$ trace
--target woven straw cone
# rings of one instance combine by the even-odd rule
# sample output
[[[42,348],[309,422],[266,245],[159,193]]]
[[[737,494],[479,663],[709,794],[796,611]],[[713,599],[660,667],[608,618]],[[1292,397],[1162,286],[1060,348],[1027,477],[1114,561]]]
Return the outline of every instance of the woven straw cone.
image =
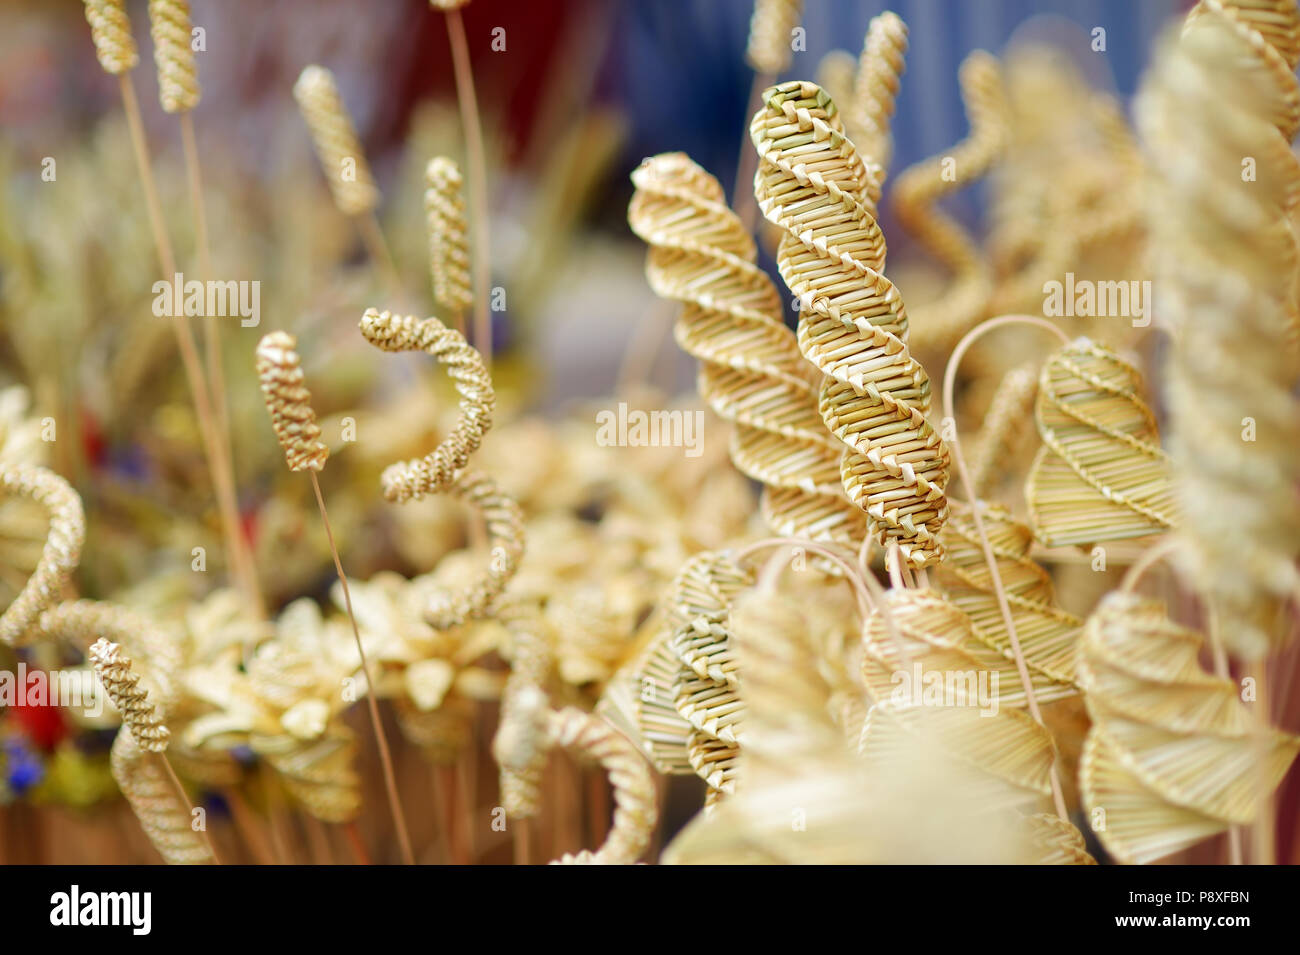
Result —
[[[636,862],[648,847],[657,818],[656,792],[647,762],[630,741],[597,716],[569,707],[548,715],[547,733],[552,745],[574,750],[598,762],[607,773],[614,797],[614,810],[612,824],[605,841],[598,850],[563,856],[557,864],[629,865]]]
[[[1083,620],[1057,607],[1050,574],[1028,556],[1033,543],[1033,533],[1003,508],[981,503],[984,528],[990,542],[1016,630],[1017,638],[1039,702],[1048,702],[1075,694],[1075,653]],[[939,581],[948,600],[969,617],[977,638],[1010,661],[1014,655],[969,505],[955,502],[943,535],[948,555],[939,569]]]
[[[204,840],[192,829],[190,816],[156,757],[142,749],[132,733],[118,732],[112,747],[110,757],[111,772],[151,842],[168,864],[212,864],[214,860]]]
[[[194,54],[192,48],[192,26],[188,0],[150,0],[148,7],[162,108],[169,113],[188,112],[198,105],[201,93]]]
[[[983,51],[974,51],[962,63],[959,76],[970,132],[967,138],[941,154],[911,166],[900,174],[895,185],[894,208],[900,224],[951,273],[952,282],[937,299],[912,309],[911,347],[949,349],[971,327],[988,315],[993,289],[992,268],[976,241],[958,221],[935,206],[940,199],[979,180],[1003,154],[1009,141],[1009,118],[997,59]]]
[[[0,616],[0,641],[12,647],[27,642],[35,636],[35,628],[41,613],[58,602],[72,572],[78,564],[85,535],[84,514],[81,501],[75,490],[61,477],[39,466],[18,465],[0,468],[0,494],[21,496],[36,501],[50,514],[48,535],[36,567],[19,593]]]
[[[372,211],[378,205],[379,195],[351,119],[343,104],[331,72],[319,66],[312,65],[305,68],[294,86],[294,95],[311,134],[314,146],[337,207],[346,215],[358,215]],[[345,169],[355,174],[344,179]]]
[[[524,552],[523,514],[515,500],[501,489],[493,479],[483,473],[470,471],[461,473],[448,489],[450,494],[468,503],[486,525],[490,554],[488,567],[470,584],[453,594],[438,593],[429,599],[425,611],[425,619],[436,628],[445,630],[488,615],[517,569]]]
[[[1234,825],[1252,823],[1259,809],[1261,780],[1270,791],[1283,777],[1300,749],[1300,738],[1261,729],[1255,716],[1241,703],[1237,684],[1205,674],[1198,660],[1203,641],[1200,635],[1172,623],[1158,601],[1116,591],[1106,597],[1088,620],[1080,650],[1079,673],[1093,723],[1081,760],[1081,790],[1086,808],[1105,810],[1105,827],[1096,833],[1108,850],[1123,862],[1145,863],[1169,855]]]
[[[800,299],[799,343],[804,355],[824,372],[819,408],[829,429],[847,445],[841,464],[841,480],[851,500],[865,510],[882,546],[896,541],[909,563],[922,568],[943,556],[938,536],[947,512],[948,450],[930,422],[930,382],[923,368],[911,357],[906,344],[908,321],[899,292],[883,275],[885,244],[867,197],[867,168],[842,130],[834,105],[814,83],[792,82],[769,89],[749,131],[760,157],[754,190],[765,218],[784,229],[777,258],[782,277]]]
[[[322,735],[314,739],[302,740],[288,734],[268,735],[254,734],[249,737],[249,744],[253,751],[267,760],[283,780],[291,796],[310,814],[323,822],[340,823],[352,821],[358,816],[362,804],[361,781],[354,767],[357,749],[355,737],[348,727],[335,723]]]
[[[160,753],[166,750],[171,734],[145,688],[139,686],[140,674],[132,672],[132,661],[122,654],[120,646],[101,637],[89,648],[89,659],[102,685],[118,711],[125,726],[134,737],[140,748],[149,752]]]
[[[321,441],[319,428],[296,350],[296,339],[284,331],[270,332],[262,338],[256,350],[256,368],[265,403],[271,418],[273,429],[286,457],[289,468],[294,471],[308,470],[321,471],[329,455],[328,447]]]
[[[392,465],[385,469],[381,479],[385,499],[394,502],[404,502],[447,491],[456,475],[466,464],[471,453],[479,447],[484,433],[491,427],[495,395],[489,374],[478,351],[466,343],[463,335],[432,318],[421,320],[407,316],[398,316],[371,308],[366,311],[360,323],[362,333],[370,344],[389,352],[424,351],[442,363],[461,397],[459,418],[450,434],[429,454],[422,458]]]
[[[85,0],[85,14],[92,31],[92,38],[101,67],[110,74],[121,75],[138,65],[138,54],[135,42],[131,34],[130,21],[125,9],[125,0]]]
[[[445,157],[434,157],[426,167],[424,201],[430,253],[430,267],[435,303],[454,314],[462,313],[472,306],[471,277],[466,216],[463,194],[463,178],[456,163]]]
[[[506,605],[499,616],[511,635],[512,653],[510,659],[511,669],[502,700],[501,720],[493,744],[493,754],[500,768],[500,789],[503,807],[511,818],[527,818],[535,816],[540,806],[541,789],[547,758],[544,709],[545,691],[553,665],[553,653],[550,647],[545,623],[535,605],[528,602]]]
[[[1038,384],[1038,373],[1035,365],[1029,363],[1011,369],[1003,376],[985,414],[983,423],[972,451],[968,455],[973,491],[979,497],[987,496],[1016,459],[1025,443],[1025,438],[1035,433],[1031,425]]]
[[[1293,3],[1201,3],[1177,43],[1164,50],[1139,98],[1138,119],[1151,164],[1149,213],[1157,286],[1164,296],[1161,313],[1174,329],[1174,343],[1166,366],[1171,427],[1170,453],[1177,464],[1178,501],[1185,518],[1178,557],[1182,568],[1221,613],[1223,639],[1232,653],[1258,659],[1285,639],[1276,626],[1278,604],[1300,587],[1295,561],[1300,548],[1300,409],[1294,397],[1296,377],[1296,297],[1297,240],[1292,226],[1300,199],[1300,167],[1289,146],[1300,125],[1300,85],[1294,75],[1300,41],[1300,17]],[[1242,181],[1245,156],[1256,162],[1255,181]],[[1255,426],[1254,441],[1246,438],[1247,418]]]
[[[789,67],[792,56],[792,31],[798,26],[803,5],[802,0],[755,0],[745,59],[752,69],[761,74],[775,76]]]
[[[1078,339],[1051,356],[1042,369],[1035,415],[1042,444],[1024,490],[1036,536],[1046,545],[1085,545],[1158,533],[1175,523],[1174,491],[1167,457],[1160,448],[1155,416],[1140,397],[1141,374],[1107,348],[1085,339]]]
[[[632,228],[650,247],[645,273],[656,295],[684,303],[675,330],[679,344],[701,362],[698,389],[715,413],[734,424],[730,454],[739,471],[764,484],[763,513],[774,533],[816,540],[831,540],[856,546],[866,533],[862,512],[845,497],[839,478],[840,443],[827,432],[817,409],[815,370],[804,360],[793,334],[784,325],[780,297],[770,279],[755,265],[756,249],[749,233],[726,205],[722,188],[715,179],[680,152],[648,158],[631,176],[637,188],[627,214]]]
[[[908,43],[908,31],[904,22],[892,11],[886,11],[871,19],[860,57],[850,100],[836,100],[849,103],[844,119],[847,131],[861,153],[880,167],[882,171],[888,167],[892,153],[891,123],[903,71]],[[879,202],[881,175],[872,193],[872,202]]]

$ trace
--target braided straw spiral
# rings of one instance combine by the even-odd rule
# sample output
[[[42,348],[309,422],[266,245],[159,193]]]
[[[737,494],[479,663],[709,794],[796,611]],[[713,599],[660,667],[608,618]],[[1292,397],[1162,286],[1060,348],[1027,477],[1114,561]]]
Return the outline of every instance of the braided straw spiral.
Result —
[[[860,57],[849,107],[844,120],[848,132],[861,153],[883,169],[888,167],[892,152],[891,123],[903,71],[908,44],[908,30],[906,25],[894,12],[886,11],[871,19]],[[879,186],[884,179],[880,176],[872,192],[872,202],[878,202],[880,198]]]
[[[435,302],[453,314],[460,314],[472,306],[471,278],[463,188],[463,178],[455,162],[445,157],[435,157],[426,166],[426,188],[424,200],[429,241],[430,266]]]
[[[125,9],[125,0],[85,0],[85,15],[90,26],[98,60],[105,71],[114,75],[120,75],[134,68],[138,63],[138,52],[130,30],[130,21]]]
[[[50,515],[48,535],[36,567],[19,593],[0,616],[0,641],[11,646],[18,645],[31,637],[41,613],[58,602],[72,572],[78,564],[85,535],[84,513],[80,497],[64,479],[42,467],[20,465],[0,468],[0,493],[28,498],[42,505]]]
[[[630,741],[599,717],[570,707],[548,714],[547,734],[553,745],[575,750],[600,763],[607,773],[613,791],[615,805],[611,827],[605,841],[598,850],[565,855],[555,862],[565,864],[627,865],[635,863],[648,847],[657,816],[655,788],[645,759]]]
[[[422,321],[412,317],[397,316],[371,308],[364,313],[359,327],[367,341],[384,352],[424,351],[446,366],[448,373],[461,397],[459,418],[451,433],[431,453],[420,459],[394,464],[385,469],[381,479],[384,496],[389,501],[399,503],[448,490],[457,472],[464,467],[471,453],[479,447],[484,433],[491,427],[495,396],[490,376],[479,352],[469,345],[460,333],[431,317]]]
[[[1162,51],[1139,98],[1137,114],[1150,165],[1151,195],[1147,213],[1162,311],[1175,333],[1167,364],[1172,456],[1177,463],[1178,501],[1186,520],[1180,529],[1179,564],[1222,615],[1224,641],[1234,654],[1258,659],[1283,641],[1276,625],[1277,605],[1300,588],[1295,562],[1300,545],[1300,406],[1296,400],[1296,272],[1299,255],[1293,224],[1300,201],[1300,165],[1290,147],[1300,125],[1300,85],[1294,73],[1300,48],[1300,16],[1293,2],[1201,2],[1177,42]]]
[[[294,86],[294,95],[312,136],[314,146],[337,207],[346,215],[357,215],[371,211],[378,205],[379,195],[351,119],[343,104],[331,72],[323,67],[313,65],[305,68]],[[344,178],[346,171],[352,174]]]
[[[510,632],[513,651],[510,659],[511,669],[502,698],[501,721],[491,749],[500,769],[500,789],[503,808],[511,818],[528,818],[536,815],[540,804],[542,782],[547,760],[545,740],[545,689],[553,664],[553,653],[546,636],[545,624],[534,603],[514,603],[504,607],[498,617]]]
[[[142,748],[132,733],[118,732],[109,755],[111,772],[151,842],[169,865],[212,864],[214,860],[206,843],[192,827],[189,813],[178,797],[158,759]]]
[[[1175,523],[1174,491],[1167,457],[1160,448],[1155,416],[1140,397],[1141,379],[1139,372],[1106,347],[1081,337],[1052,355],[1041,371],[1036,411],[1037,425],[1043,444],[1035,460],[1025,488],[1032,524],[1039,540],[1048,546],[1083,545],[1159,533]]]
[[[201,91],[198,80],[196,63],[191,44],[192,27],[188,0],[149,0],[148,7],[162,107],[168,113],[188,112],[199,103]]]
[[[785,70],[790,65],[792,50],[792,32],[798,26],[802,8],[802,0],[755,0],[746,53],[746,61],[758,74],[774,76]]]
[[[89,659],[105,690],[119,712],[124,723],[143,750],[160,753],[166,750],[171,735],[145,689],[139,686],[140,674],[132,672],[132,661],[121,653],[120,646],[101,637],[89,648]]]
[[[856,545],[866,533],[862,512],[847,500],[839,481],[840,443],[826,431],[817,409],[815,371],[804,360],[793,334],[784,325],[779,295],[768,276],[754,264],[756,251],[753,240],[736,215],[727,208],[720,184],[681,152],[648,158],[631,176],[637,188],[627,214],[632,228],[650,247],[645,273],[656,294],[685,303],[675,329],[680,345],[701,362],[698,389],[717,415],[734,423],[730,455],[739,470],[765,485],[762,503],[765,518],[776,534]]]
[[[880,544],[897,542],[905,558],[917,568],[936,562],[943,555],[938,536],[947,512],[948,449],[930,422],[930,381],[907,349],[907,315],[897,289],[884,277],[885,243],[867,196],[868,170],[845,135],[834,105],[814,83],[790,82],[767,90],[749,131],[760,158],[754,190],[764,216],[784,231],[777,257],[783,279],[800,300],[799,343],[804,355],[824,372],[819,410],[828,428],[847,446],[841,461],[841,480],[851,500],[866,511]]]
[[[256,352],[256,367],[265,404],[271,417],[274,432],[285,453],[288,466],[293,471],[310,470],[321,471],[329,455],[328,447],[321,441],[319,428],[296,350],[296,339],[282,330],[266,334],[258,344]]]
[[[1104,825],[1094,824],[1102,844],[1122,862],[1145,863],[1173,853],[1237,824],[1250,824],[1259,810],[1261,781],[1270,792],[1285,774],[1300,749],[1300,738],[1264,729],[1240,701],[1238,685],[1206,674],[1199,664],[1202,636],[1170,621],[1159,601],[1116,591],[1106,596],[1086,624],[1080,652],[1079,673],[1093,725],[1085,744],[1080,768],[1083,802],[1090,811],[1104,810]]]
[[[911,347],[948,349],[972,326],[987,315],[993,291],[992,268],[975,240],[957,220],[936,207],[938,200],[981,179],[1007,148],[1009,133],[1008,111],[997,59],[978,49],[962,62],[959,75],[963,101],[970,126],[969,136],[946,152],[913,165],[900,174],[895,185],[895,211],[902,226],[953,275],[952,283],[936,300],[913,309]]]

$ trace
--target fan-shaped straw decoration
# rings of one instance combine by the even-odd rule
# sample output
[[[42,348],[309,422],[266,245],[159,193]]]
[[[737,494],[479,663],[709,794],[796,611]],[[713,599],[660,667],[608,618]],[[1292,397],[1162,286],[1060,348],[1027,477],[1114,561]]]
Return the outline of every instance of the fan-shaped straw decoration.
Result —
[[[1078,828],[1053,813],[1035,813],[1026,819],[1032,844],[1037,853],[1031,864],[1052,865],[1097,865],[1096,860],[1088,853],[1083,835]]]
[[[1178,41],[1162,50],[1139,97],[1137,116],[1150,163],[1148,222],[1156,247],[1155,286],[1162,294],[1161,312],[1175,332],[1167,366],[1172,455],[1177,464],[1179,506],[1185,516],[1178,558],[1184,570],[1221,613],[1223,642],[1237,655],[1259,659],[1285,637],[1276,627],[1277,604],[1300,588],[1295,562],[1300,549],[1300,406],[1296,401],[1296,296],[1297,240],[1291,224],[1300,201],[1300,166],[1290,148],[1300,124],[1300,86],[1294,74],[1300,42],[1300,17],[1293,3],[1225,1],[1200,3]],[[1249,158],[1255,175],[1245,174]]]
[[[891,123],[903,71],[908,44],[908,30],[904,21],[891,11],[886,11],[871,19],[860,57],[850,100],[834,100],[851,103],[845,112],[845,124],[848,133],[862,155],[879,167],[882,173],[887,169],[892,155]],[[883,177],[874,177],[875,186],[870,190],[872,203],[879,202]]]
[[[816,372],[804,359],[793,334],[784,325],[780,298],[771,280],[755,265],[756,249],[750,234],[728,207],[720,184],[683,153],[669,153],[646,159],[631,177],[637,188],[627,214],[632,228],[650,247],[645,273],[656,295],[684,303],[675,330],[679,344],[700,361],[698,391],[719,416],[734,423],[730,455],[739,470],[765,485],[762,502],[764,516],[775,534],[833,541],[856,545],[866,533],[862,511],[847,500],[840,483],[839,466],[842,446],[826,429],[817,410]]]
[[[454,315],[464,313],[473,303],[465,207],[463,196],[463,178],[456,163],[445,157],[435,157],[426,166],[424,202],[429,242],[430,268],[435,302]]]
[[[125,0],[85,0],[85,14],[92,31],[92,38],[101,67],[109,74],[120,75],[134,68],[138,63],[138,53],[131,31],[130,21],[125,8]]]
[[[337,207],[346,215],[357,215],[371,211],[378,205],[379,195],[351,119],[344,106],[331,71],[313,64],[303,70],[294,86],[294,95],[311,134],[314,146]]]
[[[977,49],[961,63],[959,79],[970,129],[968,137],[943,153],[909,167],[900,174],[894,188],[894,209],[901,225],[950,272],[953,281],[936,300],[913,308],[911,347],[948,349],[980,319],[987,317],[994,286],[991,266],[972,235],[954,218],[935,206],[938,200],[981,179],[1003,153],[1009,142],[1009,119],[998,62],[992,55]]]
[[[990,542],[1016,630],[1017,637],[1038,700],[1043,703],[1075,695],[1075,655],[1083,620],[1057,606],[1051,578],[1047,571],[1028,556],[1033,543],[1033,533],[1004,509],[981,502],[983,523]],[[947,599],[969,618],[977,637],[1007,660],[1015,659],[969,504],[954,502],[944,533],[947,557],[938,570],[938,579]]]
[[[198,105],[201,93],[192,43],[192,27],[189,3],[185,0],[149,0],[148,8],[162,108],[169,113],[188,112]]]
[[[1025,437],[1033,433],[1032,422],[1038,382],[1037,365],[1028,363],[1011,369],[1003,376],[986,412],[978,437],[968,458],[974,494],[982,497],[994,487],[1023,446]]]
[[[357,746],[354,734],[349,728],[340,724],[333,724],[318,738],[303,740],[287,733],[274,735],[252,734],[249,738],[250,748],[265,759],[280,776],[292,797],[311,815],[324,822],[339,823],[351,821],[357,817],[362,806],[361,780],[355,769]]]
[[[121,716],[124,725],[135,738],[141,749],[155,753],[165,752],[170,738],[170,732],[145,688],[139,686],[140,674],[133,672],[131,659],[122,654],[119,645],[101,637],[89,648],[89,659],[102,685]]]
[[[1036,411],[1037,426],[1043,443],[1025,486],[1031,521],[1038,539],[1048,546],[1090,544],[1159,533],[1175,523],[1174,491],[1167,457],[1160,448],[1155,416],[1140,396],[1141,374],[1104,346],[1081,337],[1051,356],[1041,371]]]
[[[792,56],[792,32],[798,26],[803,4],[801,0],[755,0],[746,53],[746,61],[757,73],[775,76],[785,70],[790,64]]]
[[[306,387],[294,336],[282,331],[267,333],[260,341],[256,351],[256,368],[265,403],[271,418],[273,429],[286,457],[286,462],[292,471],[312,470],[321,471],[329,455],[328,447],[321,441],[321,434],[311,402],[311,395]]]
[[[0,642],[12,646],[19,645],[34,637],[33,632],[41,613],[59,601],[71,573],[77,567],[85,534],[84,512],[79,494],[62,478],[41,466],[15,465],[0,469],[0,494],[21,496],[37,502],[48,512],[51,523],[39,562],[19,593],[0,616]]]
[[[408,316],[398,316],[371,308],[364,313],[359,327],[369,344],[388,352],[424,351],[444,365],[460,396],[460,415],[453,429],[434,451],[420,459],[394,464],[385,469],[381,479],[385,499],[397,503],[413,500],[448,490],[457,473],[465,466],[471,453],[479,447],[484,433],[491,427],[495,396],[490,377],[479,352],[469,345],[461,334],[432,318],[421,320]]]
[[[608,775],[615,802],[612,824],[605,841],[598,850],[565,855],[554,862],[561,864],[625,865],[636,863],[647,847],[658,816],[655,789],[646,760],[629,740],[596,715],[568,707],[548,714],[547,733],[553,745],[574,750],[598,762]]]
[[[867,512],[873,530],[882,545],[896,541],[907,561],[918,568],[935,562],[943,555],[938,536],[947,512],[948,450],[930,422],[930,379],[906,348],[908,320],[899,292],[883,274],[886,244],[869,205],[867,168],[844,133],[834,105],[815,84],[792,81],[767,90],[749,131],[760,158],[754,190],[764,217],[784,230],[777,258],[782,277],[800,299],[799,343],[804,355],[824,372],[819,409],[828,428],[848,446],[841,461],[841,480],[851,500]]]
[[[1104,810],[1104,827],[1095,825],[1099,838],[1116,859],[1143,864],[1171,854],[1237,824],[1252,823],[1259,809],[1261,780],[1270,791],[1282,779],[1300,749],[1300,738],[1264,729],[1241,702],[1237,684],[1204,673],[1198,659],[1203,642],[1201,636],[1170,621],[1159,601],[1115,591],[1104,598],[1087,622],[1080,650],[1079,674],[1093,723],[1085,744],[1080,770],[1082,798],[1089,811]]]
[[[500,768],[500,789],[503,808],[511,818],[530,818],[539,810],[542,782],[547,760],[544,709],[539,700],[545,700],[545,689],[553,663],[553,655],[545,633],[545,624],[535,605],[528,603],[508,604],[499,615],[511,635],[510,673],[502,699],[501,721],[493,743],[493,754]]]
[[[111,773],[151,842],[168,864],[212,864],[214,860],[208,847],[198,832],[192,829],[190,816],[156,757],[142,748],[132,733],[119,731],[114,741],[110,755]]]

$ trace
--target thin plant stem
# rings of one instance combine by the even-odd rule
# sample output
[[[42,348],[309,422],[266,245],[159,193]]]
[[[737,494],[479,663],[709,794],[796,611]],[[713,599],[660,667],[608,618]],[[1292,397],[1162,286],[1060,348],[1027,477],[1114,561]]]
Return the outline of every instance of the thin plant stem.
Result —
[[[378,221],[377,215],[372,211],[357,215],[353,218],[372,264],[379,272],[385,284],[389,286],[390,293],[400,299],[403,295],[399,273],[389,247]]]
[[[1252,849],[1251,860],[1253,865],[1276,865],[1275,824],[1275,801],[1269,787],[1267,767],[1270,701],[1266,659],[1247,663],[1244,674],[1255,679],[1256,698],[1254,708],[1258,731],[1255,745],[1259,796],[1256,817],[1252,827]]]
[[[474,246],[473,267],[474,301],[474,344],[483,356],[486,366],[491,367],[493,349],[489,308],[490,260],[491,251],[486,180],[486,158],[471,62],[462,17],[459,9],[451,9],[445,12],[469,169],[468,187]]]
[[[347,614],[353,631],[366,684],[366,695],[370,717],[379,752],[389,804],[405,864],[414,866],[414,856],[404,815],[398,794],[395,775],[388,743],[382,724],[375,696],[376,689],[365,653],[352,605],[348,580],[344,572],[323,498],[316,471],[308,470],[333,559],[344,597]]]
[[[158,752],[157,756],[177,794],[186,808],[192,826],[195,809],[184,787],[167,757],[165,752]],[[200,836],[209,852],[214,863],[218,865],[222,864],[211,838],[206,822],[200,830]]]

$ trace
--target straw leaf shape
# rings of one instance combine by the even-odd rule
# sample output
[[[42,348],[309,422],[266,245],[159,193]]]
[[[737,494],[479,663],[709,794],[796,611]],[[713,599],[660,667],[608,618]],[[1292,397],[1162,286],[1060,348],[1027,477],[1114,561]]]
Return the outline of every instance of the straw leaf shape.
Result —
[[[789,66],[792,56],[792,31],[798,26],[803,5],[802,0],[755,0],[745,59],[752,69],[761,74],[774,75],[781,73]]]
[[[1033,543],[1033,533],[1004,509],[981,501],[983,524],[988,536],[1014,622],[1020,647],[1040,703],[1075,695],[1075,654],[1083,620],[1057,606],[1052,581],[1047,571],[1028,556]],[[955,502],[943,535],[948,554],[937,575],[946,598],[969,618],[977,638],[1009,661],[1015,658],[970,508],[965,502]]]
[[[500,790],[503,807],[510,818],[528,818],[536,815],[540,805],[543,776],[547,764],[544,711],[537,704],[537,697],[543,697],[555,661],[545,622],[533,602],[515,602],[503,607],[497,618],[506,626],[511,638],[510,673],[502,698],[500,723],[491,747],[500,770]]]
[[[110,74],[121,75],[138,65],[138,53],[131,31],[130,21],[125,8],[125,0],[85,0],[85,14],[92,31],[92,38],[101,67]]]
[[[471,453],[479,447],[484,433],[491,427],[495,396],[490,376],[478,351],[466,343],[463,335],[432,318],[420,320],[370,308],[366,311],[360,323],[361,332],[369,343],[388,352],[424,351],[442,363],[461,397],[459,417],[453,429],[434,451],[423,458],[390,465],[381,477],[384,496],[389,501],[399,503],[447,491],[456,475],[466,464]]]
[[[41,613],[59,601],[71,574],[78,564],[85,535],[85,522],[81,499],[76,492],[63,478],[40,466],[15,465],[0,468],[0,494],[21,496],[39,503],[49,514],[49,529],[39,561],[19,593],[0,616],[0,641],[10,646],[20,645],[34,639],[36,626]]]
[[[730,451],[737,469],[765,485],[762,500],[764,518],[776,534],[857,545],[865,534],[864,515],[845,496],[838,474],[842,445],[827,432],[817,408],[816,372],[804,359],[794,336],[784,324],[780,297],[768,276],[754,264],[757,250],[749,233],[727,205],[719,182],[680,152],[647,158],[631,176],[637,188],[628,211],[630,227],[650,246],[645,273],[653,290],[662,297],[684,303],[674,333],[683,348],[700,361],[698,391],[719,416],[734,423]]]
[[[846,129],[863,156],[880,168],[882,175],[873,178],[872,201],[879,202],[881,185],[892,155],[891,124],[908,46],[908,30],[906,25],[894,12],[886,11],[871,19],[860,57],[850,99],[833,101],[850,103],[845,116]],[[828,90],[834,98],[836,92]]]
[[[313,64],[303,70],[294,86],[294,96],[310,131],[314,146],[337,207],[346,215],[358,215],[372,211],[378,205],[379,195],[351,119],[344,106],[331,71]]]
[[[256,352],[256,368],[263,396],[276,436],[284,451],[289,468],[294,471],[322,470],[329,454],[328,448],[321,440],[321,435],[296,349],[296,339],[282,330],[266,334],[259,343]]]
[[[198,105],[201,93],[192,43],[192,27],[189,3],[185,0],[149,0],[148,8],[162,108],[169,113],[188,112]]]
[[[548,713],[547,734],[553,745],[568,749],[597,762],[607,774],[614,795],[614,809],[611,827],[604,843],[597,850],[565,855],[554,861],[559,864],[633,865],[647,849],[658,814],[655,789],[646,760],[629,740],[598,716],[570,707]]]
[[[760,159],[754,190],[764,217],[784,230],[777,258],[782,277],[801,302],[798,335],[801,350],[824,374],[819,406],[827,427],[847,445],[841,463],[841,480],[851,500],[866,511],[879,543],[897,542],[908,563],[922,568],[943,556],[938,536],[947,512],[948,449],[930,422],[930,382],[923,368],[911,357],[906,344],[908,321],[899,292],[884,275],[885,244],[867,194],[867,170],[851,142],[845,137],[834,105],[814,83],[792,82],[768,89],[749,129]]]
[[[435,303],[453,314],[463,313],[472,306],[471,275],[462,176],[455,162],[445,157],[434,157],[425,168],[426,188],[424,197],[430,256],[430,267]]]
[[[1224,2],[1198,5],[1178,41],[1163,48],[1139,98],[1137,114],[1150,165],[1149,227],[1153,238],[1156,286],[1164,296],[1161,312],[1175,332],[1165,368],[1179,506],[1184,514],[1178,557],[1182,568],[1221,613],[1223,642],[1237,655],[1258,659],[1285,639],[1276,626],[1278,604],[1300,588],[1295,562],[1300,548],[1300,405],[1296,402],[1296,269],[1300,254],[1293,226],[1300,197],[1300,166],[1290,148],[1300,124],[1300,86],[1294,74],[1300,42],[1300,16],[1292,3]],[[1247,157],[1255,164],[1255,176],[1247,177],[1243,165]]]
[[[1139,372],[1106,347],[1081,337],[1052,355],[1041,370],[1036,411],[1037,426],[1042,443],[1025,488],[1035,535],[1046,545],[1084,545],[1158,533],[1174,525],[1176,515],[1172,477],[1166,455],[1160,448],[1155,416],[1140,396],[1141,380]]]
[[[117,709],[125,726],[135,738],[140,747],[149,752],[160,753],[166,750],[170,737],[170,731],[163,721],[154,702],[150,700],[147,690],[139,686],[140,674],[133,672],[131,659],[122,654],[119,645],[101,637],[89,649],[89,659],[102,685]]]
[[[358,815],[362,806],[361,780],[355,769],[357,745],[354,733],[346,726],[336,721],[320,736],[304,740],[288,733],[276,734],[252,734],[249,738],[250,749],[266,760],[279,775],[291,795],[308,813],[324,822],[339,823],[353,821]]]
[[[132,733],[119,731],[114,741],[110,755],[111,772],[149,839],[168,864],[210,864],[214,862],[208,847],[198,832],[193,830],[190,816],[156,757],[142,748]]]
[[[1085,744],[1080,769],[1082,798],[1089,811],[1104,810],[1104,825],[1096,833],[1111,854],[1123,862],[1146,863],[1174,853],[1237,824],[1250,824],[1259,812],[1261,780],[1270,792],[1285,774],[1300,750],[1300,738],[1264,729],[1241,702],[1237,684],[1204,673],[1199,662],[1203,637],[1170,621],[1159,601],[1116,591],[1106,596],[1087,622],[1080,650],[1079,675],[1093,723]]]
[[[968,456],[974,494],[983,497],[996,487],[1022,450],[1027,436],[1034,433],[1032,422],[1038,382],[1036,364],[1026,363],[1010,370],[1003,376],[985,414],[977,440]]]
[[[895,185],[894,208],[901,225],[948,270],[953,280],[937,299],[913,308],[911,347],[950,349],[967,330],[988,315],[993,288],[992,268],[973,236],[954,218],[937,207],[938,201],[982,178],[1005,151],[1009,137],[1009,118],[998,62],[992,55],[977,49],[961,63],[959,79],[970,130],[968,137],[943,153],[917,163],[900,173]]]

